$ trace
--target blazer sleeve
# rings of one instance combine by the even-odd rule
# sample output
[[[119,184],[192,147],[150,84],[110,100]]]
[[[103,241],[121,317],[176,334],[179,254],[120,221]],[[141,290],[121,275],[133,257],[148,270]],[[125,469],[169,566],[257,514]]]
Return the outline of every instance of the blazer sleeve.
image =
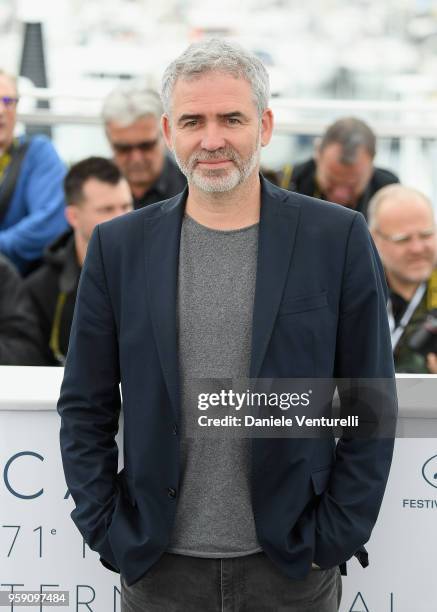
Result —
[[[61,417],[60,441],[63,464],[67,485],[76,505],[71,516],[89,546],[98,552],[113,569],[117,566],[107,539],[107,531],[115,505],[118,458],[118,449],[115,439],[117,433],[121,403],[119,387],[120,378],[118,355],[117,331],[107,285],[101,247],[100,230],[96,227],[88,247],[86,259],[81,275],[73,320],[64,377],[57,409]]]
[[[336,352],[336,376],[341,405],[342,416],[348,414],[359,415],[374,432],[365,437],[347,433],[340,438],[336,447],[336,457],[328,489],[321,498],[316,513],[316,543],[314,561],[323,568],[332,565],[333,558],[340,564],[360,550],[369,538],[380,509],[392,460],[397,409],[396,389],[391,344],[386,308],[387,290],[383,268],[362,214],[357,214],[351,224],[345,257]]]

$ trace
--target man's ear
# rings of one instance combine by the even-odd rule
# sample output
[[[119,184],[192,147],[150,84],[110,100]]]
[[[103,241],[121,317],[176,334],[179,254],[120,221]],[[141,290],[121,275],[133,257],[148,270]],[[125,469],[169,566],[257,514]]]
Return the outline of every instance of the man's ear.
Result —
[[[261,146],[267,146],[270,142],[273,130],[274,122],[274,118],[271,109],[268,108],[263,111],[263,114],[261,120]]]
[[[161,118],[161,126],[164,139],[168,149],[172,151],[173,149],[172,141],[171,136],[171,130],[170,119],[168,115],[167,114],[163,114]]]
[[[78,214],[78,210],[77,206],[73,205],[67,205],[64,212],[66,219],[69,224],[73,229],[76,228],[77,224]]]

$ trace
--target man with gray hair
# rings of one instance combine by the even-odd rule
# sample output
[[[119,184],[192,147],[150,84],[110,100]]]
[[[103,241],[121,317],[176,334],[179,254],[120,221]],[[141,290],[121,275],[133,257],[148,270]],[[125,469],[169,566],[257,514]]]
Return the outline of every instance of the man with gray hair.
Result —
[[[363,546],[370,536],[383,496],[393,449],[393,439],[355,439],[341,435],[337,445],[333,431],[322,437],[256,436],[251,440],[250,428],[236,426],[230,437],[213,417],[207,432],[202,424],[199,387],[211,381],[226,393],[224,381],[253,379],[344,378],[388,378],[393,387],[393,366],[386,312],[383,271],[361,214],[279,189],[259,175],[260,149],[269,143],[273,128],[267,71],[259,60],[237,45],[212,38],[192,45],[163,73],[163,136],[188,180],[188,187],[181,195],[98,226],[90,242],[81,279],[58,410],[62,418],[61,447],[66,479],[76,507],[71,516],[89,545],[100,553],[102,564],[121,573],[122,612],[230,612],[276,610],[323,612],[338,611],[341,594],[340,566],[355,554],[364,566],[368,558]],[[123,390],[124,436],[124,469],[117,473],[118,448],[115,441],[120,411],[119,383]],[[235,411],[222,401],[218,414],[235,419]],[[393,406],[388,393],[385,408]]]
[[[293,167],[287,166],[283,169],[281,186],[296,192],[340,204],[358,211],[367,217],[367,206],[370,199],[378,190],[386,185],[399,182],[397,176],[388,170],[376,167],[372,164],[376,153],[376,138],[374,133],[364,121],[353,117],[339,119],[329,126],[316,146],[315,157]]]
[[[161,135],[160,124],[162,109],[161,101],[158,93],[147,84],[145,80],[139,79],[119,86],[108,95],[104,102],[102,113],[106,134],[113,152],[114,161],[129,183],[134,200],[134,208],[138,209],[148,205],[171,197],[182,191],[186,184],[185,178],[168,153]]]

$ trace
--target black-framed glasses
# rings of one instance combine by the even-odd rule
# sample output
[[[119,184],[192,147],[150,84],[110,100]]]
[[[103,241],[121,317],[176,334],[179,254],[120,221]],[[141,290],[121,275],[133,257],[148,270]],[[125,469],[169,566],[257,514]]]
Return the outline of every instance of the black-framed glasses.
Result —
[[[159,137],[153,140],[143,141],[136,143],[129,144],[127,143],[112,142],[111,144],[115,152],[122,155],[127,155],[131,153],[135,150],[138,150],[142,152],[148,152],[153,150],[157,145],[159,141]]]
[[[18,97],[4,96],[0,96],[0,100],[6,108],[11,108],[15,106],[18,102],[19,98]]]

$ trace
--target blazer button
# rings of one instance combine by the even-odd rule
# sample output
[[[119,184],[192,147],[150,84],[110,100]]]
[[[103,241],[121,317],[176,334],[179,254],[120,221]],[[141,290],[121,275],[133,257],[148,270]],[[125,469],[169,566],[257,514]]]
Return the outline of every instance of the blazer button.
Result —
[[[174,425],[172,431],[173,435],[177,435],[178,434],[178,430],[177,425]]]
[[[167,489],[168,496],[172,499],[175,499],[177,494],[175,489],[170,487],[170,488]]]

